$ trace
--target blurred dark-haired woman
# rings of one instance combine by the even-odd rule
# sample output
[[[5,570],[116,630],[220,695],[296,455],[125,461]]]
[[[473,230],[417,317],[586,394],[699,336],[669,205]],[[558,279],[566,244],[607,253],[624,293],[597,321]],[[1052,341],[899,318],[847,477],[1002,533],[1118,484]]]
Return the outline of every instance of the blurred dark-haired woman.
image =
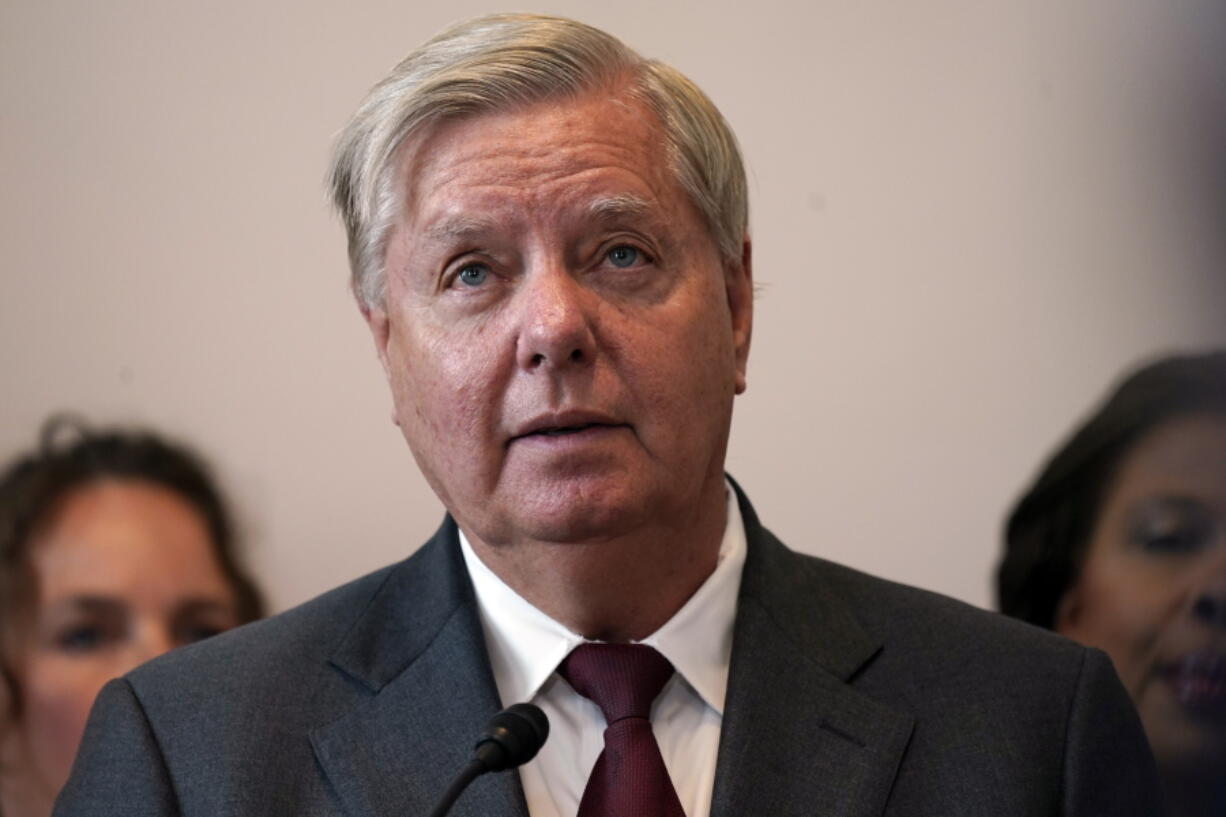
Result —
[[[236,559],[231,517],[203,462],[193,453],[146,431],[92,431],[78,421],[61,417],[47,421],[39,448],[11,463],[0,475],[0,814],[4,817],[46,817],[69,772],[93,698],[105,682],[162,653],[261,616],[261,596]]]
[[[1226,814],[1226,353],[1166,358],[1133,372],[1051,458],[1011,514],[1006,527],[1006,551],[997,575],[998,602],[1002,611],[1107,651],[1137,706],[1163,777],[1169,817],[1215,817]]]

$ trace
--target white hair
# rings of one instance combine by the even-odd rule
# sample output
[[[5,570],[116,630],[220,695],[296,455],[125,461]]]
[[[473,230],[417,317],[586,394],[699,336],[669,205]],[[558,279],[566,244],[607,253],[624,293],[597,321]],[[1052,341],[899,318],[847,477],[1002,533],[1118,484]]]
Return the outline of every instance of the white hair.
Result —
[[[748,219],[746,176],[735,137],[720,113],[700,89],[670,65],[644,59],[607,32],[561,17],[504,13],[478,18],[450,27],[412,52],[372,89],[338,138],[329,175],[330,193],[347,229],[353,291],[365,308],[381,305],[384,297],[386,244],[411,181],[399,178],[403,144],[441,122],[579,94],[604,87],[624,86],[659,117],[676,178],[703,216],[725,262],[739,262]]]

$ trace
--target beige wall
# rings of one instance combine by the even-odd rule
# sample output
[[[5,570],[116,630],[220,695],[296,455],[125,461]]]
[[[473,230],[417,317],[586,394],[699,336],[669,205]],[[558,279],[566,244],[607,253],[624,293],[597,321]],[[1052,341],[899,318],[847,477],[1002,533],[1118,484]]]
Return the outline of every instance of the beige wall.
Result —
[[[1220,173],[1226,86],[1223,8],[1214,0],[1085,0],[1081,2],[653,2],[525,4],[606,26],[643,52],[675,63],[707,89],[740,133],[751,170],[757,277],[762,283],[748,394],[739,402],[729,463],[769,525],[793,546],[985,605],[1001,515],[1043,454],[1124,365],[1145,354],[1226,342],[1220,211],[1209,199]],[[280,608],[410,552],[442,515],[388,419],[389,400],[365,330],[346,293],[343,236],[324,205],[321,182],[331,139],[368,86],[412,46],[448,21],[497,8],[471,0],[444,3],[233,0],[217,2],[4,0],[0,8],[0,374],[4,381],[0,457],[28,445],[45,413],[68,406],[102,420],[143,420],[190,437],[214,458],[240,508],[258,567]]]

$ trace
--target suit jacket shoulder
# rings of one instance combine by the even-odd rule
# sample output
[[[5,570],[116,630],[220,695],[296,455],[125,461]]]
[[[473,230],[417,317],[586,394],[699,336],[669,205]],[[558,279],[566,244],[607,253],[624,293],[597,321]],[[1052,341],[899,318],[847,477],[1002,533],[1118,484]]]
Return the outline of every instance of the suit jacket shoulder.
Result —
[[[1153,815],[1159,811],[1154,768],[1137,716],[1105,656],[1058,636],[936,594],[884,580],[830,562],[790,551],[762,526],[742,496],[742,512],[751,546],[741,588],[713,809],[715,817],[748,813],[868,815]]]

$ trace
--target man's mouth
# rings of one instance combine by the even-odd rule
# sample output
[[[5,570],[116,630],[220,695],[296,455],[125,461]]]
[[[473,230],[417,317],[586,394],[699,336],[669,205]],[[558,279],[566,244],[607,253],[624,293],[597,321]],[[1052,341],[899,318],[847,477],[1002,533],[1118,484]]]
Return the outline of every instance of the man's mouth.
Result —
[[[612,426],[601,423],[588,423],[573,426],[553,427],[543,428],[532,432],[528,435],[561,436],[578,433],[584,431],[595,428],[607,428]]]
[[[627,426],[613,417],[600,412],[584,410],[565,410],[541,414],[520,425],[509,439],[508,444],[515,441],[536,438],[557,438],[602,432]]]

